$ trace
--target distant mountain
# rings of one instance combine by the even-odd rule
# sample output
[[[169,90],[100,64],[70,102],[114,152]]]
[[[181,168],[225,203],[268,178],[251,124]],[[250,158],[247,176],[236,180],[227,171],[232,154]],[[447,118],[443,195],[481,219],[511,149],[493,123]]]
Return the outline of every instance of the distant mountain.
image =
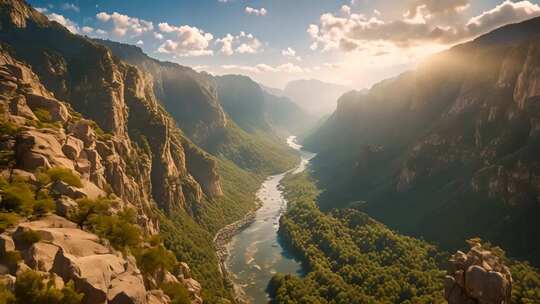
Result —
[[[286,136],[292,134],[298,135],[306,132],[308,128],[314,124],[315,120],[296,104],[286,97],[270,93],[268,88],[265,88],[248,77],[239,75],[226,75],[216,77],[216,81],[218,85],[218,94],[226,112],[236,121],[238,125],[248,132],[252,133],[258,131],[269,132]],[[277,88],[270,91],[280,94]]]
[[[350,90],[351,89],[345,86],[319,81],[321,80],[309,79],[311,80],[298,80],[289,82],[283,91],[284,96],[288,97],[306,111],[311,114],[319,117],[332,112],[336,109],[336,101],[341,95]]]
[[[409,234],[423,237],[450,249],[458,248],[465,239],[477,235],[505,248],[511,255],[529,260],[540,266],[540,182],[540,79],[538,75],[540,68],[540,17],[525,22],[503,27],[479,38],[434,56],[422,64],[418,69],[384,81],[376,85],[366,94],[350,92],[339,98],[337,110],[319,129],[305,140],[305,146],[320,153],[313,164],[325,192],[321,195],[321,206],[326,209],[350,206],[359,201],[367,201],[361,208],[382,222]]]

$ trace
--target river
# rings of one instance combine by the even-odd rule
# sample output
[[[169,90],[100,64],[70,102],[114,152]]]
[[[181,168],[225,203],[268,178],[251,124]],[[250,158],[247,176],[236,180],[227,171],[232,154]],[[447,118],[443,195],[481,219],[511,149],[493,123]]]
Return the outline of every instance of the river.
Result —
[[[296,143],[296,137],[292,136],[287,139],[288,145],[298,151],[301,156],[301,162],[296,168],[281,174],[270,176],[261,186],[257,193],[258,199],[262,202],[262,206],[257,211],[252,222],[232,238],[228,246],[229,253],[226,264],[232,280],[240,290],[252,303],[257,304],[267,303],[269,298],[266,292],[267,284],[276,272],[296,274],[301,274],[301,266],[300,262],[292,258],[280,244],[277,233],[279,226],[279,220],[286,208],[287,203],[279,187],[280,182],[288,172],[298,173],[304,171],[315,154],[302,150],[302,146]]]

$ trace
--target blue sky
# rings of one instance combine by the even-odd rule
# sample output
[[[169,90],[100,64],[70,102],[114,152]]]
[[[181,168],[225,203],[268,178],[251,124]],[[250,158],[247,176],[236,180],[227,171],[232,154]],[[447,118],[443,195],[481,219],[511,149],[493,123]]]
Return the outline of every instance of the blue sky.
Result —
[[[354,88],[367,87],[383,79],[415,67],[425,57],[461,42],[468,40],[502,25],[523,20],[540,15],[538,0],[353,0],[334,1],[326,0],[128,0],[103,1],[99,0],[29,0],[30,4],[39,9],[51,19],[63,24],[76,33],[139,45],[150,56],[179,63],[216,74],[237,73],[245,74],[269,86],[282,87],[291,79],[314,78],[348,85]]]

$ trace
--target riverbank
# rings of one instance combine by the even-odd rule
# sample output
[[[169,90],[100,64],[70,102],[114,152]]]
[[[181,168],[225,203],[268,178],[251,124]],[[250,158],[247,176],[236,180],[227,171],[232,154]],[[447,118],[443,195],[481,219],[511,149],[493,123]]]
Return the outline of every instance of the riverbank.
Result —
[[[232,287],[234,294],[234,299],[237,304],[248,304],[250,303],[249,299],[241,287],[235,283],[227,266],[227,260],[230,254],[229,245],[232,239],[237,233],[251,225],[255,220],[257,211],[263,206],[262,202],[258,201],[255,209],[247,213],[243,218],[224,227],[217,232],[213,240],[217,255],[220,273],[229,287]]]

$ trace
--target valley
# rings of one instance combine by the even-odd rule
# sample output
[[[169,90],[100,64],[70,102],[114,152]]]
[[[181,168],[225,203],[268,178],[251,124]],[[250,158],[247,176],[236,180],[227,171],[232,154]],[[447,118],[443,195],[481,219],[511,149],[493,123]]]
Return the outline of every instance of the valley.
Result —
[[[381,7],[371,2],[313,0],[312,7],[320,20],[309,21],[297,2],[254,8],[238,1],[178,2],[159,0],[154,3],[36,0],[0,0],[0,304],[418,304],[540,304],[540,38],[540,3],[505,0],[490,9],[491,0],[474,3],[468,0],[436,2],[421,0]],[[278,22],[286,27],[297,21],[303,24],[288,33],[297,37],[286,44],[266,31]],[[379,11],[390,8],[400,20],[389,22]],[[195,24],[174,25],[180,17]],[[147,18],[128,16],[124,12],[136,12]],[[265,31],[272,43],[257,37]]]

